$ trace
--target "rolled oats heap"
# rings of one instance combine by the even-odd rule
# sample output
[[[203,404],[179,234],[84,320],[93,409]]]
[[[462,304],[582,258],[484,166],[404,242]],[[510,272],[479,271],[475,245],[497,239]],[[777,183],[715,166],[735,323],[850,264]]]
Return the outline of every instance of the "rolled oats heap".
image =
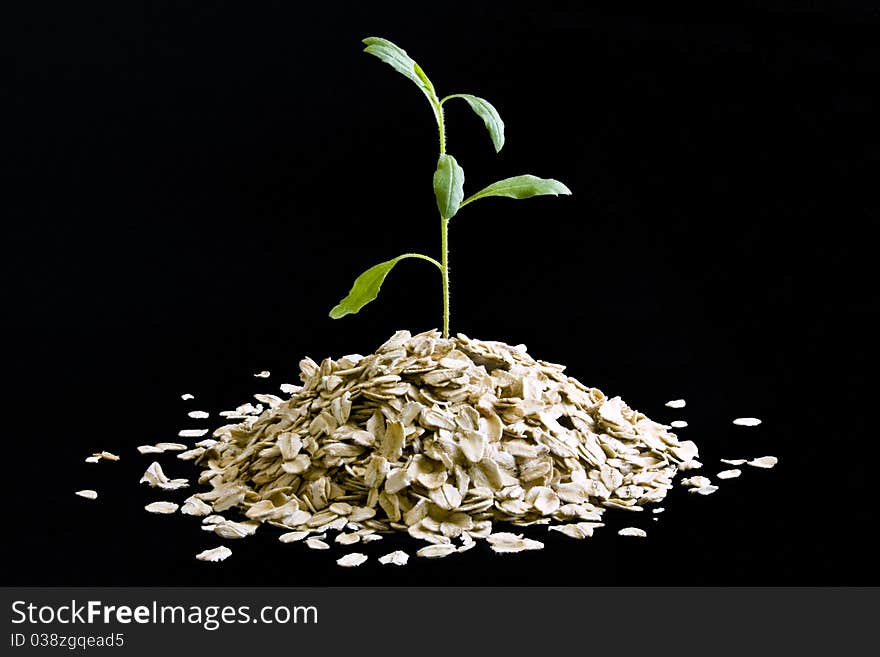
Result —
[[[198,482],[211,488],[190,497],[190,507],[202,502],[201,514],[241,510],[245,520],[205,523],[204,528],[226,538],[248,536],[265,523],[283,529],[282,542],[304,541],[314,548],[327,547],[329,530],[341,536],[334,543],[346,545],[380,539],[383,533],[404,532],[428,545],[416,554],[433,559],[469,549],[481,538],[497,553],[541,549],[543,543],[509,532],[517,526],[548,524],[578,538],[590,535],[608,508],[638,511],[665,498],[678,469],[698,456],[692,441],[681,441],[665,426],[563,373],[563,366],[531,358],[524,347],[471,339],[464,335],[444,340],[436,330],[414,335],[401,330],[370,356],[350,355],[317,363],[307,358],[300,362],[301,386],[284,385],[288,400],[272,395],[256,395],[259,405],[248,404],[225,416],[245,419],[219,428],[190,455],[204,469]],[[339,559],[342,566],[364,563],[360,555]],[[508,530],[495,532],[499,522]]]

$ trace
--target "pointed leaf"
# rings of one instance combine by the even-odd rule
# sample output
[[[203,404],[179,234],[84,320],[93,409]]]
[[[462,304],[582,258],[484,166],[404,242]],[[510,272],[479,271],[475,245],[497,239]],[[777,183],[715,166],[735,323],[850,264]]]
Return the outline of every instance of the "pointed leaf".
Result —
[[[362,307],[376,298],[387,275],[401,258],[394,259],[377,264],[362,273],[355,281],[347,296],[330,311],[330,318],[337,319],[349,314],[357,313]]]
[[[407,253],[390,260],[375,265],[364,272],[355,280],[347,296],[330,311],[329,316],[334,319],[338,319],[346,315],[356,313],[368,303],[376,299],[383,283],[388,274],[399,261],[408,258],[416,258],[428,261],[442,269],[441,264],[432,258],[416,253]]]
[[[572,192],[562,183],[554,179],[545,179],[526,174],[501,180],[494,183],[477,192],[461,203],[461,207],[480,198],[492,196],[507,197],[517,199],[522,199],[542,195],[568,195]]]
[[[370,37],[362,40],[367,46],[364,51],[375,56],[388,64],[393,68],[416,84],[428,98],[438,124],[441,122],[440,111],[440,104],[432,83],[421,68],[405,51],[395,44],[385,39],[377,37]]]
[[[448,220],[457,213],[462,201],[463,195],[464,174],[463,170],[451,155],[444,154],[439,157],[437,168],[433,178],[433,184],[439,212],[444,220]]]
[[[484,99],[470,94],[455,94],[446,97],[440,102],[442,103],[449,99],[460,98],[466,101],[472,109],[484,122],[490,134],[496,152],[500,152],[505,142],[504,124],[499,114],[493,105]]]

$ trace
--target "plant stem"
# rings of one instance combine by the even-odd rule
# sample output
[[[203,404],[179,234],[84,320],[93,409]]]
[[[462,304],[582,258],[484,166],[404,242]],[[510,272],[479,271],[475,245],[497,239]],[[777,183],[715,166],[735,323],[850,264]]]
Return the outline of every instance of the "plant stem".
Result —
[[[443,303],[443,338],[449,338],[450,311],[449,277],[448,256],[448,220],[441,216],[440,218],[441,226],[441,271]],[[437,105],[438,117],[439,141],[440,156],[444,155],[446,151],[446,145],[445,126],[442,103]]]
[[[449,279],[448,254],[448,221],[441,217],[441,272],[443,292],[443,338],[449,338],[450,308]]]
[[[443,110],[442,105],[437,106],[438,117],[439,139],[439,145],[440,155],[445,154],[446,149],[445,126]]]
[[[437,268],[442,270],[442,265],[436,260],[427,256],[421,254],[415,253],[406,253],[399,256],[400,259],[407,258],[415,258],[424,260],[429,262],[436,266]]]

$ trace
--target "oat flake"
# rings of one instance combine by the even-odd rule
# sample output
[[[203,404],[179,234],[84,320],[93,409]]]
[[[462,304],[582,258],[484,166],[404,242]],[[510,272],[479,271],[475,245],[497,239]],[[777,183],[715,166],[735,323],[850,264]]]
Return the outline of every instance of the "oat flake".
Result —
[[[149,504],[144,507],[146,511],[156,514],[172,514],[176,512],[179,507],[177,504],[165,501],[157,501]]]
[[[379,563],[384,565],[393,564],[391,565],[403,566],[407,564],[409,557],[407,553],[397,550],[379,558]]]
[[[723,480],[736,478],[741,475],[741,470],[737,469],[730,469],[716,473],[718,478]]]
[[[197,560],[208,562],[218,562],[223,561],[232,554],[231,550],[225,546],[221,546],[204,551],[196,555]]]
[[[644,530],[634,527],[627,527],[619,530],[617,535],[631,537],[637,537],[644,538],[648,535]]]
[[[758,458],[748,461],[748,465],[755,467],[766,469],[773,468],[778,462],[777,457],[773,456],[766,456]]]
[[[353,553],[346,555],[337,560],[337,564],[342,567],[356,567],[361,565],[368,560],[367,556],[361,553]]]

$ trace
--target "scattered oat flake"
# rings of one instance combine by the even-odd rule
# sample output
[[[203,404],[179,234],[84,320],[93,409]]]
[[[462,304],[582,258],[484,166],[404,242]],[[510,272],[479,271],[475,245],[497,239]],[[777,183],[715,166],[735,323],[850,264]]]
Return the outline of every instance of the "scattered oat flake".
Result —
[[[405,552],[398,550],[387,554],[379,558],[379,563],[385,565],[391,564],[392,565],[403,566],[408,563],[409,555]]]
[[[266,370],[264,370],[254,374],[254,377],[261,378],[267,378],[270,376],[270,372]]]
[[[703,495],[708,495],[716,492],[720,488],[717,486],[711,484],[706,486],[690,488],[688,492]]]
[[[627,527],[619,530],[617,535],[623,536],[634,537],[638,537],[645,538],[647,535],[645,531],[639,528],[633,527]]]
[[[180,512],[185,515],[189,515],[198,517],[209,516],[212,511],[212,507],[202,500],[194,496],[191,496],[185,500],[183,505],[180,508]]]
[[[220,546],[215,548],[206,550],[196,555],[197,560],[208,562],[218,562],[223,561],[232,554],[231,550],[225,546]]]
[[[723,463],[734,466],[742,465],[747,463],[747,459],[720,459],[720,462]]]
[[[96,491],[88,489],[76,491],[76,495],[87,499],[94,500],[96,499],[98,495]]]
[[[159,501],[148,504],[144,507],[146,511],[156,514],[172,514],[176,512],[179,506],[175,503],[164,501]]]
[[[740,426],[756,426],[761,424],[761,420],[757,418],[749,417],[744,417],[740,418],[733,419],[733,424]]]
[[[492,550],[498,553],[514,553],[526,550],[535,550],[544,548],[544,544],[535,540],[524,538],[522,536],[506,532],[500,532],[489,535],[486,539]]]
[[[684,471],[701,468],[703,464],[699,461],[695,459],[692,459],[678,464],[678,470]]]
[[[658,508],[653,509],[652,513],[655,514],[659,514],[664,512],[666,508],[662,507],[658,507]]]
[[[198,410],[194,410],[187,413],[188,417],[195,419],[206,419],[210,417],[210,413],[205,411]]]
[[[359,566],[368,560],[367,556],[361,553],[351,553],[342,557],[335,562],[342,567],[355,567]]]
[[[185,401],[194,399],[194,395],[187,393],[185,393],[181,395],[181,399]]]
[[[147,483],[152,486],[154,486],[161,482],[166,482],[168,479],[161,467],[159,463],[154,461],[146,470],[139,483]]]
[[[378,534],[369,534],[361,536],[361,542],[366,543],[382,540],[382,536]]]
[[[146,483],[152,487],[158,487],[167,490],[174,490],[186,487],[190,484],[187,479],[169,479],[162,469],[160,464],[154,461],[147,469],[139,483]]]
[[[457,552],[457,547],[449,543],[444,544],[439,544],[431,545],[421,548],[416,552],[417,556],[425,558],[443,558]]]
[[[686,401],[683,399],[677,399],[675,400],[671,400],[665,403],[666,407],[678,409],[686,407]]]
[[[778,462],[777,457],[773,456],[765,456],[748,461],[748,465],[755,467],[767,469],[773,468]]]
[[[181,460],[195,460],[207,451],[202,447],[199,447],[182,452],[177,455],[177,458]]]
[[[673,428],[684,428],[688,426],[688,422],[680,420],[677,420],[670,423]]]
[[[191,438],[196,438],[201,437],[205,435],[209,432],[209,429],[185,429],[178,432],[178,437]]]
[[[711,481],[708,477],[702,476],[693,476],[695,477],[685,478],[680,481],[682,486],[690,487],[694,487],[698,488],[710,485]]]
[[[676,457],[682,461],[688,461],[697,457],[699,451],[697,446],[693,441],[688,440],[684,441],[679,441],[677,445],[671,447],[670,450]]]
[[[137,451],[141,454],[148,454],[163,453],[164,451],[163,449],[157,446],[153,445],[142,445],[137,447]]]
[[[187,449],[187,445],[180,443],[165,442],[161,442],[154,445],[158,448],[164,451],[184,451]]]
[[[716,473],[718,478],[723,480],[736,478],[741,475],[741,470],[737,469],[730,469]]]
[[[301,390],[302,387],[287,383],[283,383],[279,387],[281,391],[286,394],[293,394]]]
[[[552,525],[548,527],[549,530],[553,530],[575,539],[583,539],[592,536],[592,530],[586,532],[576,524],[566,524],[564,525]]]
[[[309,535],[310,531],[291,531],[283,534],[279,536],[279,541],[283,543],[288,543],[300,541],[304,539]]]
[[[214,533],[223,538],[230,539],[241,539],[247,536],[254,534],[259,523],[255,523],[251,521],[241,522],[237,522],[225,520],[221,522],[211,526]]]
[[[86,457],[86,463],[97,463],[100,461],[118,461],[120,458],[111,452],[96,452],[90,456]]]
[[[317,538],[310,538],[305,541],[305,543],[310,549],[321,550],[327,550],[331,547],[325,542]]]

